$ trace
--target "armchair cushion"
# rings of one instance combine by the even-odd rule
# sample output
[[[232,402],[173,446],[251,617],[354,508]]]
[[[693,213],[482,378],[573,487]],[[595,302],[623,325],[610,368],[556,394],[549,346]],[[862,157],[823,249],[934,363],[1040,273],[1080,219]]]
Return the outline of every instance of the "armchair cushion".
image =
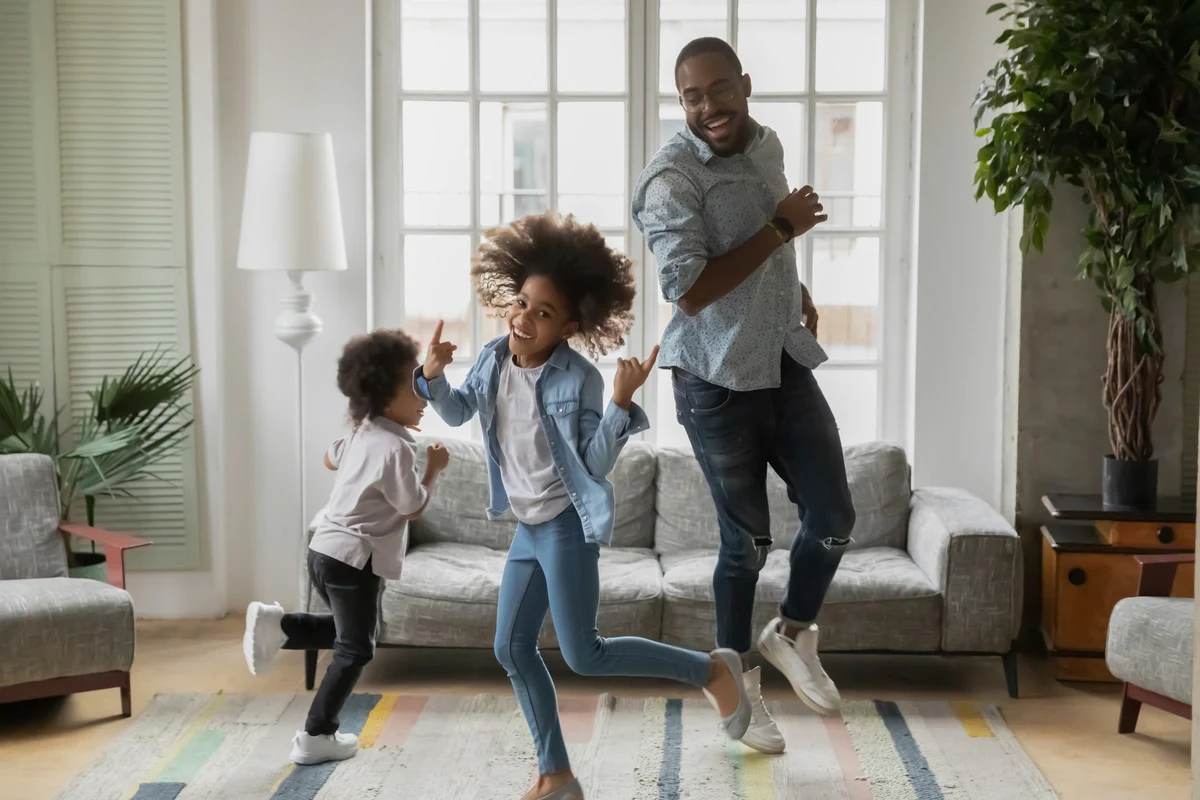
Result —
[[[33,454],[11,454],[0,456],[0,581],[20,579],[62,577],[67,576],[67,561],[63,541],[58,531],[59,515],[59,495],[53,462],[48,456]]]
[[[1022,552],[1018,535],[1002,516],[982,500],[962,489],[920,489],[913,493],[908,538],[908,553],[944,596],[942,646],[946,651],[1000,653],[1007,652],[1019,629],[1023,596]]]
[[[0,581],[0,686],[116,670],[128,671],[132,663],[134,652],[134,617],[131,599],[127,592],[97,581],[65,578]]]
[[[1115,677],[1139,687],[1187,704],[1192,702],[1194,600],[1190,598],[1133,597],[1123,599],[1116,604],[1110,618],[1106,650],[1106,664]]]

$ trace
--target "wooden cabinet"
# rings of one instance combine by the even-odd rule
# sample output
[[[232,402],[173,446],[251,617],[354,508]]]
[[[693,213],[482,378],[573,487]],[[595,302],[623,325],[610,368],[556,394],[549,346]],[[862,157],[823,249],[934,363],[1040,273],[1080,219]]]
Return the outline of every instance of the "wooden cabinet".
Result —
[[[1043,527],[1041,629],[1059,680],[1114,681],[1103,662],[1109,617],[1117,601],[1136,595],[1141,572],[1136,556],[1153,553],[1194,551],[1195,535],[1194,516],[1179,508],[1157,512],[1163,518],[1102,520],[1083,520],[1081,514],[1104,514],[1102,509],[1052,496],[1045,499],[1047,506],[1060,521]],[[1189,564],[1178,569],[1172,591],[1174,597],[1193,597],[1194,566]]]

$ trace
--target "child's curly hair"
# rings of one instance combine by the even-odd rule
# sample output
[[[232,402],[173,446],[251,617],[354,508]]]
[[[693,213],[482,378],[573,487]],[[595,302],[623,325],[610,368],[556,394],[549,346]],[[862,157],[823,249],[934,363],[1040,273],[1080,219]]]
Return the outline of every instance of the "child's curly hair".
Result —
[[[337,377],[338,388],[349,400],[349,416],[356,427],[369,418],[381,416],[402,385],[411,380],[418,363],[419,349],[417,342],[400,329],[378,329],[368,333],[354,337],[345,346],[338,362]]]
[[[632,305],[637,292],[632,260],[608,247],[603,236],[596,227],[578,222],[574,217],[546,213],[522,218],[505,227],[490,230],[473,259],[472,274],[480,299],[485,307],[499,310],[508,308],[529,277],[544,276],[552,280],[571,305],[568,313],[580,326],[575,338],[594,358],[621,347],[633,321]]]

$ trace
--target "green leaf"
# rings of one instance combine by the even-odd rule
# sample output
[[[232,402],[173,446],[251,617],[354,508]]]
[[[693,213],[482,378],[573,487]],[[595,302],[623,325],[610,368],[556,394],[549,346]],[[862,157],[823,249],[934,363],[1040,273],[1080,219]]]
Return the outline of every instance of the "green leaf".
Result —
[[[1118,270],[1115,276],[1115,282],[1117,287],[1121,289],[1127,289],[1132,283],[1135,276],[1135,272],[1134,268],[1131,264],[1127,264]]]
[[[1113,306],[1113,303],[1110,297],[1104,295],[1101,299],[1101,304],[1105,312],[1111,314]]]
[[[993,14],[1008,7],[1008,4],[1005,2],[998,2],[993,4],[989,7],[985,13],[989,15]]]
[[[1022,96],[1022,99],[1026,107],[1032,110],[1040,108],[1043,104],[1042,97],[1036,93],[1029,91],[1025,91]]]
[[[1075,124],[1082,121],[1087,118],[1090,110],[1090,101],[1083,100],[1076,103],[1072,106],[1071,115],[1071,123]]]
[[[1088,109],[1087,115],[1088,119],[1094,127],[1098,128],[1104,120],[1104,112],[1102,107],[1097,104],[1091,104]]]
[[[995,40],[995,44],[1003,44],[1008,41],[1014,35],[1015,31],[1012,29],[1007,29]]]
[[[1200,189],[1200,166],[1193,164],[1189,164],[1182,168],[1183,175],[1180,179],[1180,183],[1190,188],[1196,188]]]

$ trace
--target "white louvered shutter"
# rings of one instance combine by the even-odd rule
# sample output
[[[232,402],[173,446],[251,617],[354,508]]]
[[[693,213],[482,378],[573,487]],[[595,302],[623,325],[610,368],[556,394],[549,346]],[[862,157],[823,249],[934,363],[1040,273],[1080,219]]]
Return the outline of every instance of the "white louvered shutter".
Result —
[[[55,27],[61,195],[61,265],[185,267],[186,259],[183,116],[179,0],[55,0]]]
[[[58,361],[59,398],[74,420],[90,408],[89,391],[95,389],[105,376],[117,376],[142,353],[162,347],[171,359],[182,354],[181,342],[188,342],[189,319],[185,270],[74,267],[55,270],[56,323],[55,338],[66,355]],[[199,562],[199,551],[194,442],[190,436],[182,450],[152,468],[158,479],[144,479],[132,490],[135,498],[97,497],[95,516],[98,526],[140,535],[153,541],[154,546],[129,553],[133,567],[167,569],[194,568]],[[74,515],[82,519],[82,501]]]

